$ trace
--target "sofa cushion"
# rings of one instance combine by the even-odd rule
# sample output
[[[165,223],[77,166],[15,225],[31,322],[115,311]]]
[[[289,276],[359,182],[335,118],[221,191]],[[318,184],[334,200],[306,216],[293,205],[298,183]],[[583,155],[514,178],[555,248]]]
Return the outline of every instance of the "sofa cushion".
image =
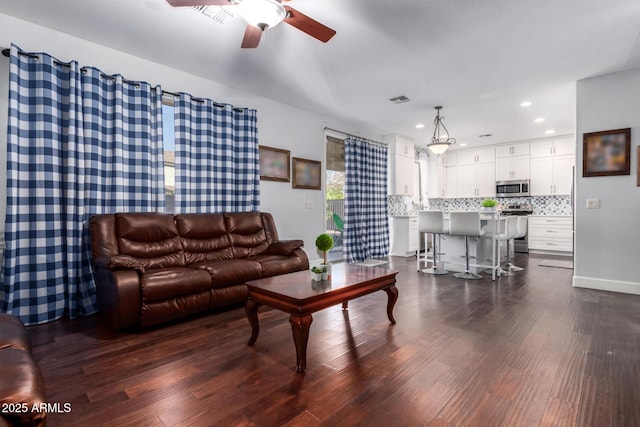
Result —
[[[226,227],[233,249],[235,259],[241,259],[261,254],[265,252],[268,247],[267,238],[260,213],[252,212],[246,213],[235,213],[225,214]]]
[[[267,277],[299,271],[306,269],[306,266],[300,258],[295,257],[271,254],[264,254],[253,257],[247,259],[249,260],[256,261],[261,264],[263,271],[263,276]]]
[[[128,255],[139,260],[146,269],[152,269],[168,267],[185,266],[184,256],[180,239],[172,214],[148,213],[117,213],[116,218],[116,230],[118,239],[119,253],[123,255]]]
[[[192,265],[192,267],[203,269],[211,275],[213,285],[212,288],[216,289],[243,283],[247,281],[259,279],[263,277],[263,272],[261,264],[256,261],[248,260],[221,260],[219,261],[211,261]]]
[[[227,234],[224,215],[222,214],[181,214],[176,216],[176,222],[177,228],[182,240],[183,249],[185,254],[185,260],[187,265],[209,261],[228,259],[233,259],[233,253],[230,241]]]
[[[161,269],[147,270],[141,277],[141,292],[143,301],[158,301],[176,297],[210,290],[212,282],[211,277],[206,271],[185,267],[170,267]]]

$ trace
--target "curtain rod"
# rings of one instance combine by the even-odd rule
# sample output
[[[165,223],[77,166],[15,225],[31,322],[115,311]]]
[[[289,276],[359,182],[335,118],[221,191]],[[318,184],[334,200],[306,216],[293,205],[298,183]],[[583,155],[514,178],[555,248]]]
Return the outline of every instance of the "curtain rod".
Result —
[[[339,133],[349,137],[352,137],[360,139],[369,142],[386,147],[388,147],[388,144],[381,142],[362,137],[345,132],[331,128],[325,126],[324,129],[326,132],[327,130]]]
[[[19,51],[18,54],[29,57],[34,59],[38,59],[40,57],[37,55]],[[171,91],[162,90],[162,94],[170,95],[175,97],[179,97],[179,94]],[[140,87],[138,82],[128,80],[123,78],[123,82],[129,84],[135,85],[136,87]],[[6,48],[1,51],[2,55],[6,57],[10,57],[10,49]],[[54,60],[54,64],[60,66],[64,66],[69,67],[69,64]],[[192,96],[191,100],[198,102],[204,103],[206,101],[204,99],[195,97]],[[107,75],[101,72],[100,75],[101,77],[109,79],[115,79],[115,76]],[[226,105],[212,102],[214,106],[222,108]],[[245,110],[241,108],[234,107],[233,110],[237,112],[242,112]],[[82,67],[81,71],[85,71],[86,67]]]

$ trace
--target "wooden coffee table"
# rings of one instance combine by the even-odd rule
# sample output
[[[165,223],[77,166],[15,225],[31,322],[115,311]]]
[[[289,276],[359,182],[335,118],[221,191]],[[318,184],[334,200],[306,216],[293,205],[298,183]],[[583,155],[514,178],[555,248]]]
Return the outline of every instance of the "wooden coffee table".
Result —
[[[368,267],[349,264],[337,264],[332,266],[331,279],[325,282],[312,282],[310,271],[301,271],[247,282],[249,296],[245,309],[252,331],[248,344],[251,347],[256,341],[259,333],[258,310],[261,305],[266,305],[289,313],[296,350],[296,372],[304,372],[306,368],[306,351],[312,317],[312,313],[337,304],[342,303],[345,311],[348,307],[348,301],[383,289],[387,294],[387,316],[392,324],[396,324],[392,311],[398,297],[398,291],[395,285],[397,272],[379,267]]]

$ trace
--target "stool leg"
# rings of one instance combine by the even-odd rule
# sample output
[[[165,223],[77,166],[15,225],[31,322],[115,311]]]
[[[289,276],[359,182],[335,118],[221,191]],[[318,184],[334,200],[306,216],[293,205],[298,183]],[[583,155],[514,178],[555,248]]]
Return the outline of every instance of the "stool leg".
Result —
[[[455,273],[453,276],[457,278],[469,280],[475,280],[482,279],[482,276],[470,272],[469,259],[469,244],[468,242],[469,236],[465,236],[465,259],[466,267],[464,273]]]
[[[523,268],[516,266],[511,263],[510,254],[511,253],[508,253],[507,264],[507,271],[511,273],[512,274],[517,271],[521,271],[524,269]],[[515,241],[514,243],[514,249],[515,247]]]
[[[434,265],[430,268],[423,270],[424,273],[436,275],[443,275],[448,273],[448,271],[444,269],[438,269],[438,252],[439,250],[437,242],[439,235],[440,234],[434,233],[432,235],[433,264]]]
[[[511,263],[510,260],[510,243],[511,239],[507,239],[506,242],[506,252],[507,252],[506,256],[507,270],[504,270],[501,268],[498,269],[498,275],[501,276],[510,276],[514,275],[510,268]]]

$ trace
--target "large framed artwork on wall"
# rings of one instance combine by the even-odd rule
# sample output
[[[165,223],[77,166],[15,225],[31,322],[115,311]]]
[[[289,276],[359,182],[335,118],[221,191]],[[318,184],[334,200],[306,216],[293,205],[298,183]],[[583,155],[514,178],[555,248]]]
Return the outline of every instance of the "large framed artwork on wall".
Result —
[[[630,128],[588,133],[583,134],[583,177],[609,176],[622,175],[630,175],[631,132]]]
[[[286,150],[259,145],[259,157],[260,179],[264,180],[286,182],[290,182],[290,151]]]
[[[321,190],[321,161],[318,161],[299,158],[294,157],[292,160],[293,162],[292,173],[293,177],[292,184],[292,188],[303,189],[308,189]]]

